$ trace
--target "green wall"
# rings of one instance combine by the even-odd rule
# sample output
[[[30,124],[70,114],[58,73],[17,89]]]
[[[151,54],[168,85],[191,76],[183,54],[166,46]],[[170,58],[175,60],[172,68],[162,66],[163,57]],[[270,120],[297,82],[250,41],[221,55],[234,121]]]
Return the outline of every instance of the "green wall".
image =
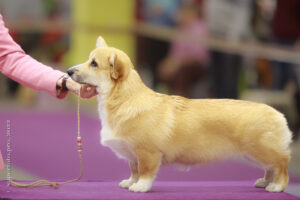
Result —
[[[72,17],[74,28],[71,33],[71,41],[70,51],[66,58],[66,65],[68,66],[86,61],[91,50],[95,48],[96,39],[100,35],[104,38],[109,46],[113,46],[122,50],[129,55],[134,63],[135,57],[135,42],[134,35],[129,31],[134,24],[135,2],[134,0],[72,0]]]

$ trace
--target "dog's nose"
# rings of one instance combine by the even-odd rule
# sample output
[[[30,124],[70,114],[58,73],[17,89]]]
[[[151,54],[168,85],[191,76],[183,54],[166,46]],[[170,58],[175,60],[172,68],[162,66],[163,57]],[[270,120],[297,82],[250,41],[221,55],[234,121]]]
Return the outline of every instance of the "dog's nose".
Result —
[[[74,70],[72,69],[68,69],[67,72],[68,75],[71,76],[74,74]]]

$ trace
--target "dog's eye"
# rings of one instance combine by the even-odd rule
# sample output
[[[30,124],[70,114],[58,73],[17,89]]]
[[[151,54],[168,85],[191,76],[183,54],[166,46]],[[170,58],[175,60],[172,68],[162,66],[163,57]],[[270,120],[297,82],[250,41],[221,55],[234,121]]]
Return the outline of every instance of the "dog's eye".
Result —
[[[94,60],[93,60],[90,65],[94,67],[97,67],[98,65],[96,61]]]

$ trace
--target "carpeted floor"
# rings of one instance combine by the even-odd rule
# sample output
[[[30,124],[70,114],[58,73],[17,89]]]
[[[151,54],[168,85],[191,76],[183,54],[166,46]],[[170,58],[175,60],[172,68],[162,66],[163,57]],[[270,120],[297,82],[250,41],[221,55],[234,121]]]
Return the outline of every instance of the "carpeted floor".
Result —
[[[195,200],[199,199],[204,200],[220,200],[218,199],[235,200],[293,200],[300,199],[287,193],[270,193],[265,191],[264,189],[254,188],[252,181],[224,181],[202,182],[156,182],[151,192],[147,193],[134,193],[130,192],[126,189],[119,188],[117,182],[78,182],[60,186],[57,190],[49,187],[35,188],[24,188],[6,187],[7,181],[0,181],[0,194],[2,198],[23,199],[100,199],[111,200],[115,199],[132,200],[154,200],[158,199],[162,200],[175,200],[184,199]]]

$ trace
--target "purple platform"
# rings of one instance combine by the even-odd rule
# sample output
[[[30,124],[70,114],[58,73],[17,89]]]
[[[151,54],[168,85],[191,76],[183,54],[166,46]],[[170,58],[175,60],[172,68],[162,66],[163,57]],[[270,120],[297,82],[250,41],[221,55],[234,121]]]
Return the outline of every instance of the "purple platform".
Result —
[[[70,179],[78,176],[79,170],[79,161],[76,147],[77,128],[76,113],[47,114],[43,113],[2,113],[0,115],[0,147],[4,160],[6,157],[6,148],[7,144],[6,127],[6,120],[10,120],[11,131],[10,144],[12,151],[10,156],[12,164],[42,178],[51,179]],[[100,144],[100,133],[101,125],[99,119],[90,117],[83,114],[81,117],[81,133],[83,140],[83,153],[84,173],[83,180],[96,181],[119,181],[130,176],[130,171],[127,162],[117,158],[115,154],[109,149]],[[157,179],[164,181],[204,181],[227,180],[251,180],[263,176],[263,170],[242,163],[229,161],[224,161],[195,167],[188,172],[183,172],[179,171],[173,167],[166,166],[161,169]]]
[[[49,187],[35,188],[20,188],[6,187],[6,181],[0,181],[0,197],[13,198],[31,198],[39,199],[43,198],[72,199],[121,199],[199,199],[298,199],[285,193],[274,194],[266,192],[262,189],[258,189],[253,187],[254,180],[263,176],[263,170],[248,165],[244,163],[229,161],[222,161],[192,168],[189,172],[181,172],[170,166],[164,167],[160,170],[152,192],[145,194],[135,194],[119,188],[117,182],[130,176],[130,171],[127,163],[123,160],[118,159],[109,149],[100,145],[100,137],[99,132],[101,128],[100,122],[97,118],[93,118],[83,114],[81,117],[81,130],[83,141],[83,154],[84,174],[81,182],[61,186],[58,190]],[[4,160],[6,157],[6,148],[7,144],[6,127],[6,120],[10,120],[11,128],[11,163],[16,166],[37,176],[52,180],[67,180],[77,177],[79,173],[79,162],[76,147],[76,138],[77,134],[76,123],[76,113],[47,114],[43,113],[34,113],[28,112],[24,113],[0,112],[0,147]],[[291,176],[291,181],[300,182],[298,178]]]
[[[112,200],[116,199],[131,200],[157,200],[155,199],[164,200],[177,200],[181,199],[195,200],[199,199],[204,200],[220,200],[218,199],[234,200],[295,200],[300,198],[284,193],[271,193],[267,192],[263,189],[253,188],[253,182],[246,181],[210,182],[156,182],[151,192],[147,193],[134,193],[130,192],[126,189],[119,188],[117,182],[78,182],[60,186],[57,190],[49,187],[33,188],[22,188],[6,187],[7,181],[0,181],[0,194],[2,198],[23,199],[99,199]]]

